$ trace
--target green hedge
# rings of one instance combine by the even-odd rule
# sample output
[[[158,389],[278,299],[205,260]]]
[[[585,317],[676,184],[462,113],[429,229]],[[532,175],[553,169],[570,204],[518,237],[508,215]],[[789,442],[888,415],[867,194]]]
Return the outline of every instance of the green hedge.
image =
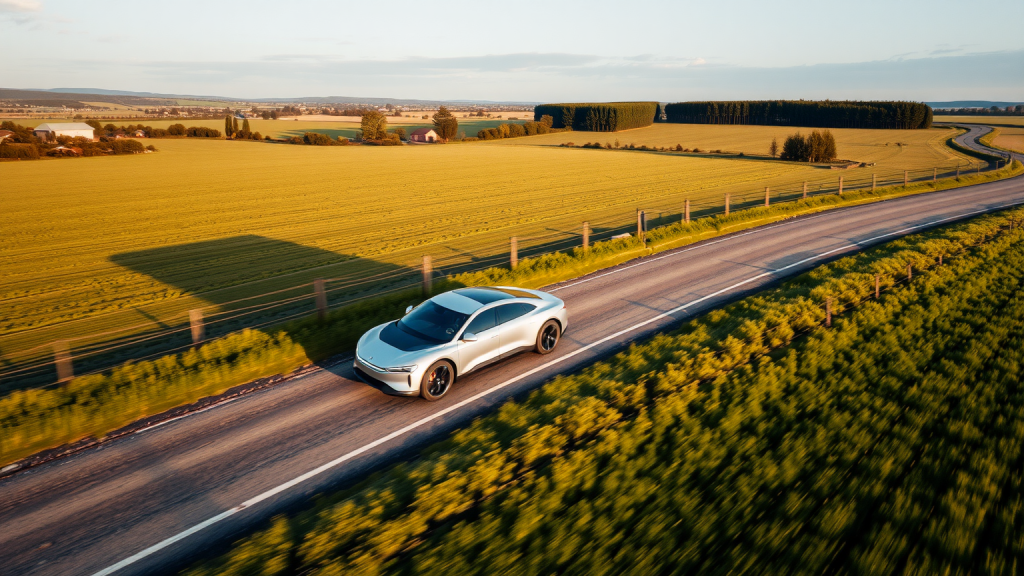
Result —
[[[901,239],[840,260],[690,322],[677,331],[655,337],[575,375],[556,378],[521,402],[511,402],[425,451],[416,461],[391,467],[350,490],[321,496],[309,511],[275,518],[271,526],[238,542],[228,553],[187,571],[190,576],[261,574],[743,574],[936,574],[1009,573],[1024,552],[1020,455],[1024,449],[1024,387],[1018,376],[1024,360],[1024,233],[1004,234],[1008,220],[1024,217],[1019,209]],[[825,297],[834,298],[835,327],[822,329]],[[872,299],[874,274],[881,274],[886,293],[879,302]],[[909,263],[919,270],[913,284],[897,286]]]
[[[655,121],[659,106],[658,102],[624,102],[620,103],[571,103],[539,105],[535,107],[535,120],[539,121],[545,114],[553,118],[553,128],[570,128],[574,130],[606,132],[624,130],[649,126]]]
[[[910,102],[813,101],[700,101],[665,104],[666,121],[676,123],[710,124],[773,125],[836,128],[862,128],[917,129],[930,128],[932,123],[932,110],[927,104]]]

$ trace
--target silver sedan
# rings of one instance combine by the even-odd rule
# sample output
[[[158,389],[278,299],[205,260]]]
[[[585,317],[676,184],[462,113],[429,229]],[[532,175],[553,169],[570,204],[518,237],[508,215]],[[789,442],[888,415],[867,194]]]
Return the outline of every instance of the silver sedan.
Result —
[[[486,365],[530,348],[541,354],[548,354],[554,349],[568,324],[568,317],[563,301],[549,294],[535,290],[506,287],[472,287],[453,290],[433,297],[414,308],[410,307],[403,318],[375,327],[364,334],[357,343],[354,364],[354,371],[360,379],[388,394],[407,396],[419,395],[430,401],[438,400],[446,394],[456,379]]]

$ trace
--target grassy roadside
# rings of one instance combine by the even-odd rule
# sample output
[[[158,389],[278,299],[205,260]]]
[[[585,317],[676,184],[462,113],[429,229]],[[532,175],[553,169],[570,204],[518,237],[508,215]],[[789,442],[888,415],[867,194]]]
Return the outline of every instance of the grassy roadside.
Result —
[[[352,348],[360,335],[370,327],[400,316],[405,306],[422,299],[415,289],[361,302],[333,312],[322,322],[310,318],[261,331],[245,330],[188,351],[148,361],[129,363],[105,372],[77,378],[65,387],[19,391],[0,399],[0,467],[41,451],[91,436],[101,437],[138,419],[215,394],[257,378],[284,373]],[[993,181],[1024,173],[1024,166],[1018,162],[997,172],[961,176],[959,183],[953,179],[902,186],[831,196],[813,197],[805,201],[746,210],[651,230],[647,247],[634,238],[596,243],[589,252],[581,249],[522,260],[516,269],[493,268],[480,272],[449,277],[437,286],[438,291],[466,285],[508,284],[537,287],[572,278],[639,257],[800,215],[846,206]]]
[[[842,259],[706,315],[572,375],[554,379],[522,401],[511,402],[427,450],[416,461],[391,467],[348,490],[320,496],[307,511],[275,518],[269,526],[237,542],[228,553],[192,567],[188,576],[259,574],[597,573],[903,573],[966,573],[1005,569],[1024,551],[1019,540],[1024,484],[1017,472],[1024,440],[1024,391],[1017,377],[1024,357],[1020,287],[1024,279],[1024,210],[1017,209],[903,238]],[[833,329],[822,329],[824,298],[832,297],[837,315]],[[873,300],[874,274],[882,275],[883,299]],[[918,270],[912,283],[904,281],[907,264]]]

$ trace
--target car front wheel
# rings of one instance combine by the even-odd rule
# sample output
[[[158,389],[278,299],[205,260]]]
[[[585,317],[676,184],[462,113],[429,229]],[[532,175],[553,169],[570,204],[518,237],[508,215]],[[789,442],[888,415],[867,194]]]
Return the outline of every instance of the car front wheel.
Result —
[[[554,320],[548,320],[541,328],[538,333],[536,341],[536,351],[540,354],[548,354],[553,351],[559,340],[561,333],[559,324]]]
[[[431,365],[424,375],[421,384],[420,393],[421,397],[429,401],[436,401],[442,398],[448,391],[453,383],[455,378],[453,366],[447,361],[440,360]]]

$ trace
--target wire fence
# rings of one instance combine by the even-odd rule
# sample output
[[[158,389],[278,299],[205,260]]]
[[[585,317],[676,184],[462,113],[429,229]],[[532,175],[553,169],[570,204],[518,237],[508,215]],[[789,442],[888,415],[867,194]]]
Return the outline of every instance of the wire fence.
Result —
[[[262,329],[332,310],[369,298],[416,288],[424,277],[417,254],[410,251],[403,264],[366,262],[351,266],[351,273],[214,303],[197,304],[194,293],[161,302],[164,312],[158,316],[134,309],[94,315],[82,318],[108,329],[60,338],[48,338],[55,332],[73,333],[75,320],[62,324],[38,327],[0,336],[0,393],[50,385],[70,377],[97,373],[127,361],[139,361],[173,353],[246,329]],[[795,185],[753,187],[749,192],[724,194],[717,198],[703,190],[698,199],[690,201],[693,191],[668,192],[626,213],[577,213],[573,225],[564,217],[547,225],[540,234],[493,241],[476,244],[471,254],[459,249],[458,241],[421,247],[415,250],[432,256],[431,278],[512,265],[515,260],[570,250],[581,245],[585,232],[590,244],[621,235],[639,233],[637,213],[642,210],[647,230],[680,222],[688,216],[691,221],[760,206],[797,202],[815,197],[944,180],[1002,167],[1002,162],[971,161],[925,169],[870,172],[832,169],[821,177]],[[584,220],[589,224],[587,233],[582,229]],[[137,322],[139,315],[146,316],[146,322]]]

